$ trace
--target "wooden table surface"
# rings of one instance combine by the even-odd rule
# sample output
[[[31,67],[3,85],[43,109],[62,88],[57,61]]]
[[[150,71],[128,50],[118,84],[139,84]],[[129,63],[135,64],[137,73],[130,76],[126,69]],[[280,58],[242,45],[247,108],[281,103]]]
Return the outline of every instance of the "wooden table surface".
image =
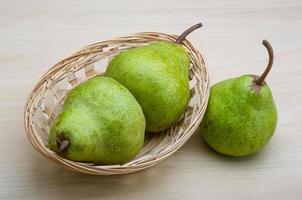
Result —
[[[0,0],[0,128],[1,132],[0,147],[0,199],[54,199],[58,200],[97,199],[251,199],[302,199],[302,65],[302,0],[238,1],[233,0],[225,1],[178,0],[126,1],[76,1]],[[267,54],[260,41],[265,38],[271,42],[275,50],[275,65],[267,80],[273,92],[279,113],[278,127],[273,138],[263,151],[251,157],[236,159],[218,155],[206,146],[198,132],[177,152],[161,163],[147,170],[133,174],[118,176],[88,176],[65,170],[45,158],[33,149],[26,136],[23,123],[23,111],[26,97],[41,75],[50,67],[66,55],[90,43],[142,31],[154,31],[178,34],[187,27],[200,21],[204,23],[204,27],[187,38],[205,55],[209,65],[212,83],[231,77],[246,74],[260,74],[267,63]]]

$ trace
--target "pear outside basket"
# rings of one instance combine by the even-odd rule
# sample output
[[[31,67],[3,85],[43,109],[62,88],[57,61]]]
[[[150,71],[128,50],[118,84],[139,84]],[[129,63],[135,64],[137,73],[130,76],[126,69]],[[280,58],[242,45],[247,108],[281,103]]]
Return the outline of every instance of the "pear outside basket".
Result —
[[[160,133],[146,133],[145,144],[143,148],[135,158],[127,163],[122,165],[96,165],[89,163],[75,162],[61,157],[49,149],[48,144],[48,136],[52,123],[60,111],[64,102],[67,92],[76,85],[94,76],[104,73],[109,60],[120,52],[128,49],[146,45],[159,40],[171,41],[175,41],[178,36],[154,32],[145,32],[100,42],[84,47],[77,52],[59,62],[47,71],[36,85],[28,97],[24,113],[25,127],[29,140],[36,149],[49,159],[54,161],[68,169],[88,174],[100,175],[119,174],[125,174],[145,169],[152,166],[166,158],[178,149],[185,143],[198,127],[205,112],[209,95],[209,76],[206,64],[204,59],[198,51],[185,39],[181,44],[188,52],[190,56],[189,78],[190,80],[190,100],[186,110],[180,122],[176,124],[167,130]]]

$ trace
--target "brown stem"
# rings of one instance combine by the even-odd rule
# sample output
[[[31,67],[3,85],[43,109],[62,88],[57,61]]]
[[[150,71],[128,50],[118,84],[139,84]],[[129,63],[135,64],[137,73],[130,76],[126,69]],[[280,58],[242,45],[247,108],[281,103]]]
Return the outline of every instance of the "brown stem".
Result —
[[[198,23],[198,24],[192,26],[186,30],[176,39],[176,43],[180,44],[186,37],[188,35],[195,30],[203,26],[202,23]]]
[[[69,146],[69,140],[66,138],[65,138],[64,134],[60,133],[57,136],[56,140],[57,144],[57,152],[59,153],[63,152],[67,150]]]
[[[269,61],[267,66],[265,70],[260,77],[255,80],[255,83],[258,85],[263,85],[264,81],[266,77],[269,73],[272,67],[274,59],[274,55],[272,46],[270,44],[267,40],[263,40],[262,43],[266,48],[268,52],[269,56]]]

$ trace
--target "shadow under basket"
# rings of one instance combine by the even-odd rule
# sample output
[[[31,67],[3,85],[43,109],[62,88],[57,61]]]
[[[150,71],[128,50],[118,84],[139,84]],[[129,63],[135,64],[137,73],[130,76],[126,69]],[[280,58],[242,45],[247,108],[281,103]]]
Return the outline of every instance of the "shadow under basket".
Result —
[[[129,173],[145,169],[152,166],[166,158],[183,145],[195,131],[200,123],[205,112],[209,95],[209,76],[204,58],[186,39],[180,44],[188,51],[190,58],[189,76],[190,84],[190,100],[186,110],[180,122],[160,133],[146,133],[145,144],[143,148],[137,156],[132,160],[122,165],[95,165],[91,163],[84,163],[69,160],[61,157],[49,149],[48,144],[48,135],[54,120],[60,112],[68,91],[80,83],[96,75],[104,73],[109,60],[120,52],[132,48],[143,46],[161,40],[170,41],[174,42],[178,36],[153,32],[145,32],[100,42],[87,46],[56,64],[43,75],[30,94],[27,100],[24,116],[26,133],[30,141],[35,148],[45,156],[68,169],[82,173],[98,175],[121,174]]]

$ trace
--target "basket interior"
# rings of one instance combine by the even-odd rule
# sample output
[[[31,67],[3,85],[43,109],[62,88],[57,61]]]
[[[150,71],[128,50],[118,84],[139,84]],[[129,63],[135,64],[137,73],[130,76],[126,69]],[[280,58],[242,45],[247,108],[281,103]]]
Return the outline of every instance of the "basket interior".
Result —
[[[88,46],[75,53],[58,63],[45,74],[32,93],[29,101],[30,101],[26,115],[28,120],[26,123],[30,124],[32,128],[33,140],[38,141],[34,145],[37,149],[46,148],[42,151],[49,151],[49,153],[54,154],[48,147],[48,135],[54,120],[60,112],[68,91],[80,83],[96,75],[103,74],[110,59],[122,51],[132,48],[149,44],[158,40],[166,40],[175,41],[175,36],[156,34],[158,35],[146,34],[138,34],[131,37],[120,38],[116,40],[101,42]],[[207,99],[208,91],[207,92],[208,85],[207,74],[204,62],[198,52],[194,52],[193,47],[186,40],[183,45],[187,50],[191,57],[191,61],[189,69],[190,91],[190,100],[186,110],[181,120],[176,124],[167,130],[159,133],[146,133],[145,145],[135,159],[122,166],[130,166],[154,160],[168,154],[181,146],[195,130],[202,117]],[[93,165],[88,163],[84,163],[84,165]],[[109,166],[112,167],[122,167],[120,166]]]

